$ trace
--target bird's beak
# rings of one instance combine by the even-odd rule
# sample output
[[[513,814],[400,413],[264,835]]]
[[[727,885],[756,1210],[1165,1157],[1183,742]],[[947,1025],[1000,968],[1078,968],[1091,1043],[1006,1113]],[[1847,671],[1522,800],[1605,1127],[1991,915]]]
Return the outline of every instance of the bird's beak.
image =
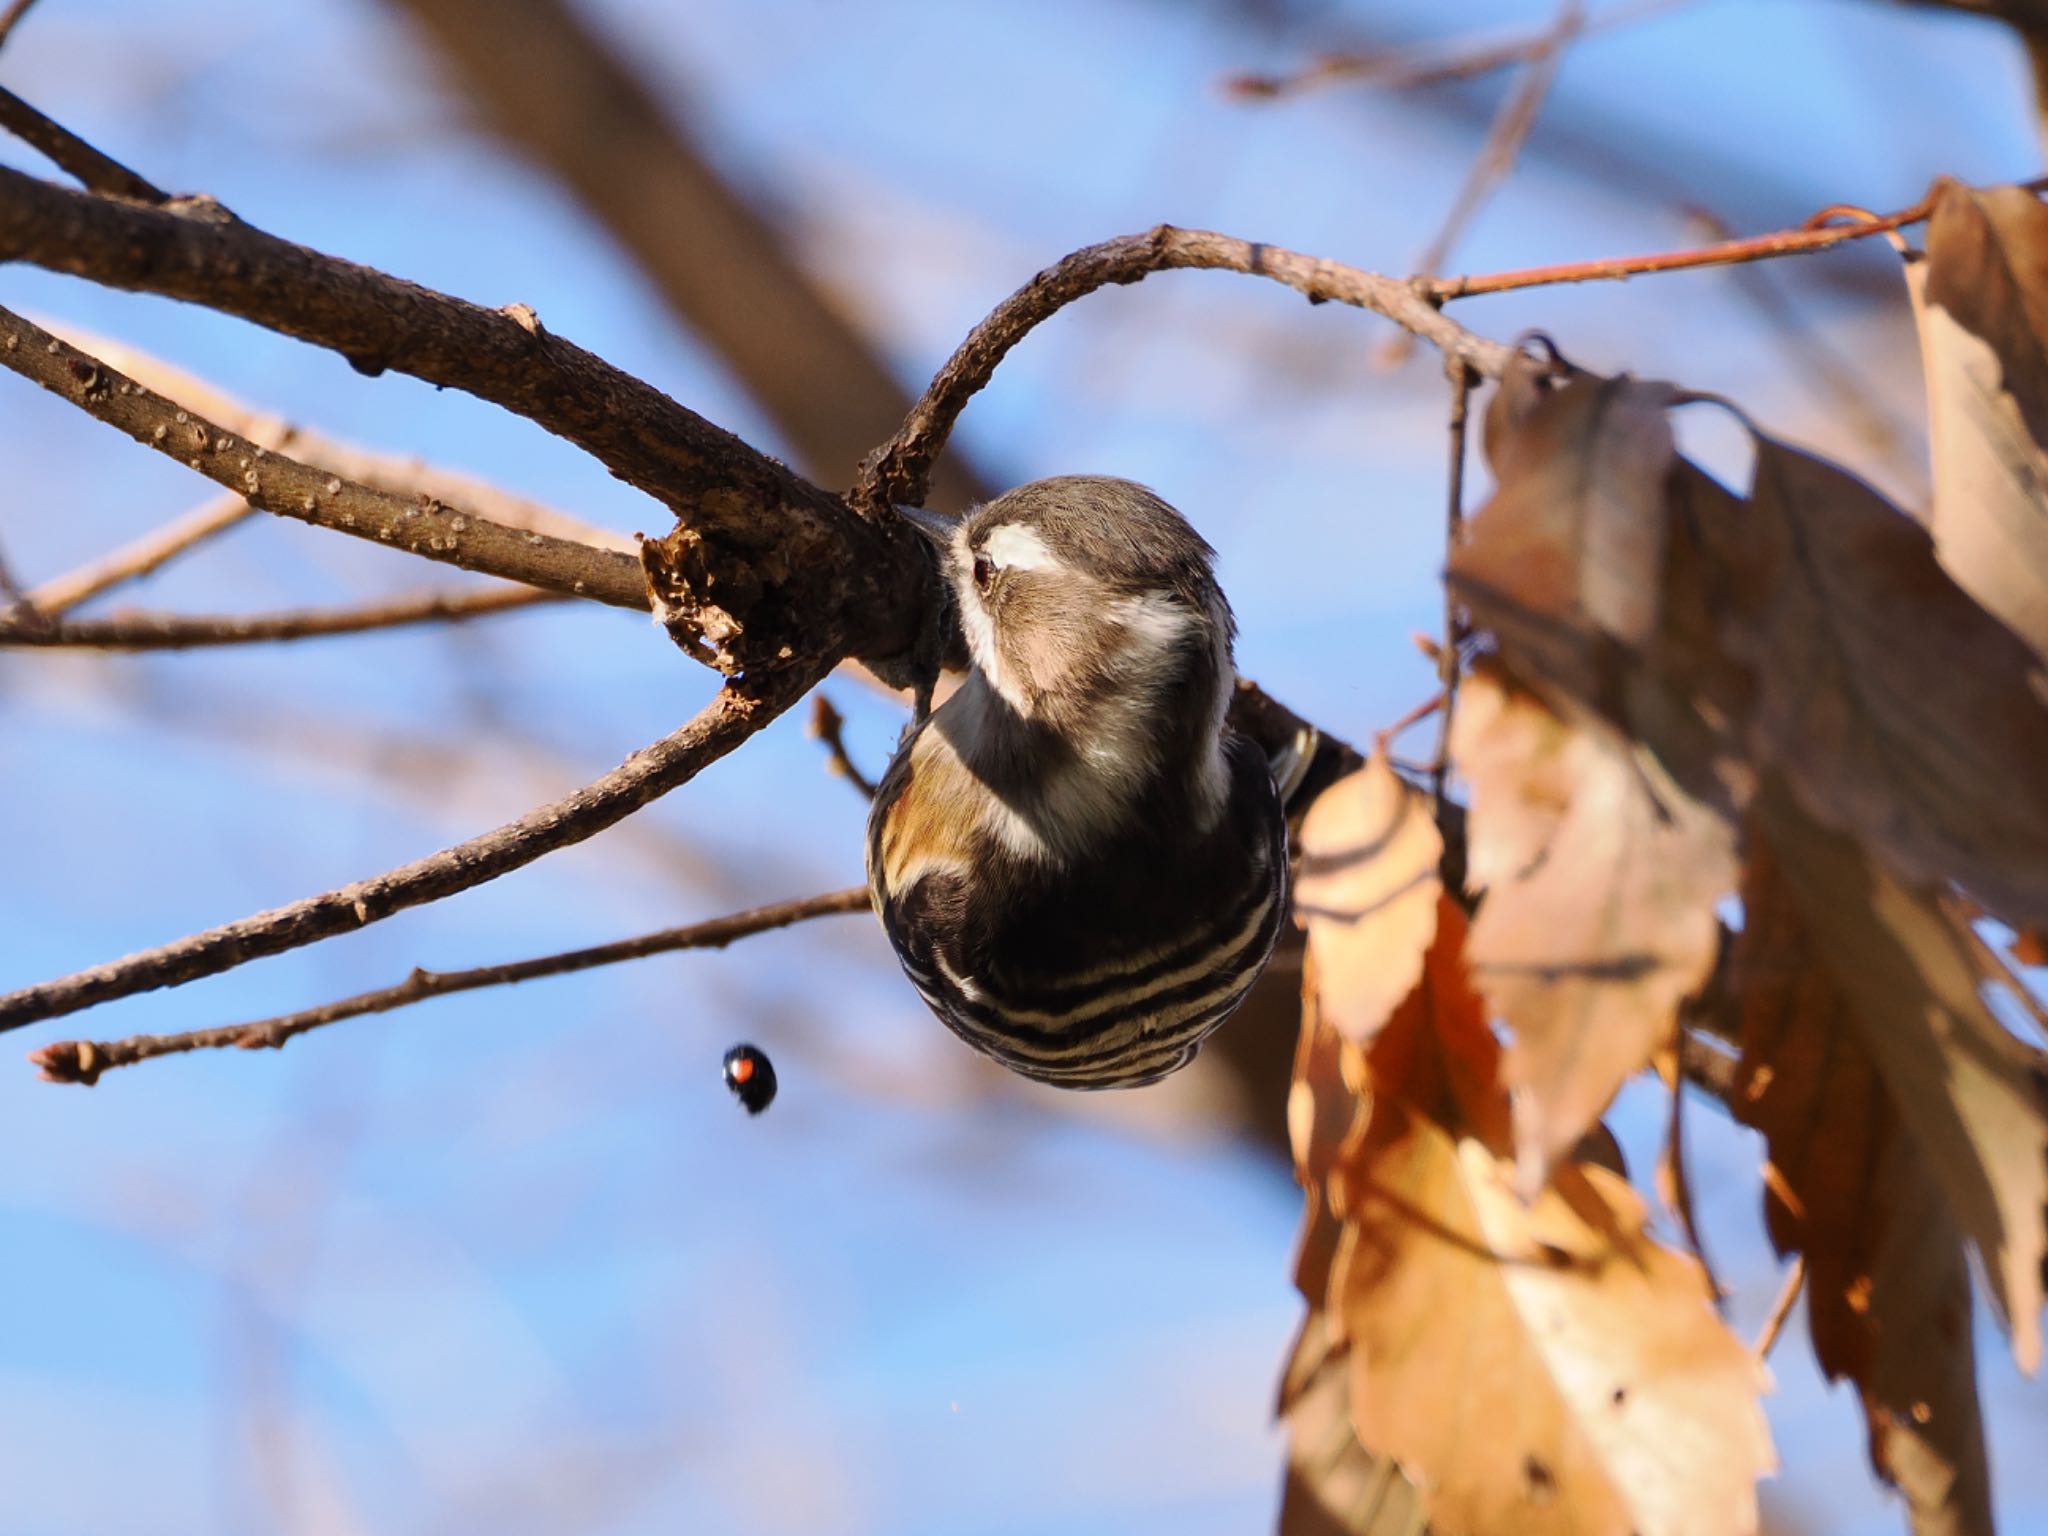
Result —
[[[958,525],[956,518],[924,508],[899,505],[893,510],[942,551],[950,547]]]

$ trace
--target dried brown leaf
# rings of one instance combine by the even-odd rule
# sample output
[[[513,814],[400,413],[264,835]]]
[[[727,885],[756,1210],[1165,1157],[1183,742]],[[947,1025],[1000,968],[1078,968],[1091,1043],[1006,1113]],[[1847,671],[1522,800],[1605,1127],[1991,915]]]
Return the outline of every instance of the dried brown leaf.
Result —
[[[1356,1046],[1344,1040],[1322,1016],[1314,959],[1308,958],[1303,983],[1303,1015],[1288,1106],[1290,1136],[1305,1197],[1303,1228],[1297,1251],[1295,1279],[1308,1307],[1282,1379],[1277,1412],[1289,1428],[1289,1451],[1280,1520],[1281,1536],[1415,1536],[1423,1527],[1414,1489],[1391,1460],[1371,1455],[1356,1439],[1350,1416],[1348,1348],[1324,1312],[1330,1271],[1344,1229],[1329,1209],[1323,1185],[1345,1141],[1362,1128],[1367,1102],[1360,1092],[1366,1074]]]
[[[1368,1041],[1415,984],[1435,930],[1442,842],[1428,803],[1393,772],[1382,748],[1359,770],[1335,783],[1310,806],[1301,834],[1301,864],[1293,900],[1297,919],[1307,929],[1324,1018],[1350,1039]]]
[[[1357,1238],[1340,1247],[1331,1274],[1331,1309],[1341,1313],[1354,1358],[1353,1421],[1366,1448],[1393,1457],[1420,1488],[1428,1517],[1440,1530],[1475,1533],[1695,1536],[1755,1530],[1754,1480],[1772,1464],[1758,1399],[1762,1376],[1745,1348],[1716,1321],[1698,1267],[1646,1238],[1642,1203],[1626,1183],[1601,1169],[1568,1165],[1529,1207],[1510,1188],[1506,1166],[1475,1139],[1459,1139],[1398,1101],[1383,1100],[1333,1188]]]
[[[1558,384],[1545,383],[1543,365],[1518,357],[1489,407],[1487,445],[1498,488],[1450,559],[1446,580],[1481,625],[1496,635],[1522,675],[1603,707],[1612,694],[1618,653],[1647,643],[1656,628],[1665,543],[1664,487],[1676,454],[1666,411],[1675,393],[1668,384],[1577,374]]]
[[[1773,1175],[1766,1180],[1766,1222],[1779,1253],[1805,1255],[1809,1323],[1816,1356],[1829,1380],[1850,1378],[1862,1395],[1874,1468],[1902,1490],[1919,1536],[1990,1532],[1992,1525],[1983,1429],[1976,1391],[1969,1274],[1962,1237],[1928,1161],[1902,1124],[1840,984],[1816,955],[1795,899],[1766,852],[1752,857],[1743,888],[1745,919],[1734,957],[1741,1010],[1742,1054],[1733,1106],[1739,1120],[1765,1134]]]
[[[1515,1135],[1525,1192],[1594,1124],[1621,1084],[1675,1035],[1679,1005],[1710,975],[1717,949],[1715,903],[1735,885],[1731,839],[1725,825],[1671,782],[1653,758],[1598,725],[1568,728],[1491,666],[1473,669],[1453,731],[1452,753],[1471,786],[1468,823],[1471,869],[1487,890],[1471,939],[1470,962],[1475,983],[1515,1032],[1507,1072],[1515,1093]]]
[[[2032,1372],[2041,1356],[2040,1314],[2048,1275],[2048,1061],[2002,1027],[1983,999],[1984,951],[1936,898],[1905,885],[1855,841],[1820,825],[1783,785],[1772,782],[1758,798],[1759,824],[1819,961],[1840,987],[1859,1040],[1876,1069],[1903,1126],[1945,1197],[1948,1216],[1975,1249],[2021,1368]]]
[[[1377,1099],[1398,1101],[1461,1133],[1473,1135],[1499,1155],[1508,1155],[1511,1145],[1508,1097],[1501,1079],[1501,1048],[1489,1025],[1486,1003],[1474,986],[1468,970],[1469,921],[1457,901],[1447,893],[1439,895],[1435,935],[1416,986],[1391,1017],[1363,1059],[1364,1077]]]
[[[1905,272],[1919,326],[1927,385],[1934,478],[1931,526],[1939,559],[1962,586],[2033,648],[2038,657],[2048,658],[2048,209],[2034,193],[2015,187],[1975,190],[1944,183],[1927,229],[1924,260],[1909,262]]]
[[[1331,1343],[1321,1311],[1311,1311],[1302,1327],[1287,1367],[1281,1407],[1290,1435],[1278,1536],[1414,1536],[1425,1528],[1415,1488],[1390,1458],[1376,1457],[1359,1443],[1352,1426],[1350,1402],[1351,1362],[1348,1351]]]
[[[1935,559],[1927,533],[1855,477],[1799,450],[1759,437],[1752,514],[1743,528],[1710,531],[1732,573],[1722,635],[1729,652],[1753,671],[1757,692],[1747,734],[1758,766],[1780,770],[1807,811],[1825,825],[1858,837],[1912,885],[1933,887],[1953,878],[1999,915],[2017,923],[2048,917],[2048,684],[2031,652],[1958,586]]]

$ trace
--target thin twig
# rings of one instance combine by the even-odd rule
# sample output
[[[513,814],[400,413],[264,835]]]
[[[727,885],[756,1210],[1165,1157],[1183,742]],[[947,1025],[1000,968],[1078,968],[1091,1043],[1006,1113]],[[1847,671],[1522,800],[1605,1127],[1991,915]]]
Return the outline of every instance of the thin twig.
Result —
[[[14,28],[35,2],[35,0],[12,0],[3,12],[0,12],[0,46],[3,46]]]
[[[0,997],[0,1031],[157,988],[177,985],[330,937],[492,880],[557,849],[583,841],[694,777],[700,770],[734,750],[809,690],[828,670],[814,664],[782,674],[728,683],[695,719],[590,784],[489,832],[377,876]]]
[[[31,590],[24,600],[41,616],[53,618],[102,593],[153,572],[177,556],[241,523],[255,511],[246,498],[234,492],[212,498],[192,511]]]
[[[23,588],[13,572],[4,550],[0,550],[0,618],[12,617],[12,611],[25,611],[31,608],[33,603],[32,595]]]
[[[712,658],[735,672],[773,666],[802,650],[887,664],[911,650],[932,580],[916,536],[889,519],[865,519],[842,501],[636,378],[548,331],[525,304],[492,310],[281,240],[243,222],[200,216],[180,202],[158,207],[79,192],[0,166],[0,261],[21,260],[123,289],[146,291],[205,305],[337,352],[367,374],[396,369],[441,387],[459,389],[522,415],[581,447],[626,482],[656,497],[680,519],[680,539],[672,569],[685,569],[711,551],[717,563],[680,617],[725,635]]]
[[[1223,270],[1261,276],[1297,289],[1313,303],[1336,301],[1378,313],[1488,377],[1498,377],[1513,349],[1475,334],[1445,316],[1410,283],[1282,248],[1211,232],[1161,225],[1146,233],[1118,238],[1074,252],[1032,279],[982,321],[943,366],[893,439],[866,459],[853,498],[877,516],[891,503],[918,505],[924,500],[931,468],[967,401],[987,383],[998,365],[1029,332],[1059,310],[1105,286],[1134,283],[1161,271],[1187,269]]]
[[[136,1035],[113,1041],[70,1040],[54,1042],[28,1054],[44,1081],[93,1085],[104,1071],[159,1057],[218,1047],[279,1048],[297,1036],[338,1021],[392,1010],[435,997],[576,972],[678,950],[724,947],[739,939],[827,915],[867,910],[870,896],[864,886],[757,908],[684,927],[670,928],[624,940],[519,961],[443,972],[414,968],[403,982],[301,1011],[247,1023],[161,1035]]]
[[[1444,846],[1440,876],[1451,890],[1462,889],[1462,847],[1449,834],[1450,739],[1461,679],[1460,652],[1463,636],[1456,599],[1445,584],[1442,639],[1437,658],[1443,698],[1432,778],[1434,814]],[[1467,365],[1456,361],[1445,364],[1451,387],[1448,427],[1449,447],[1445,531],[1446,563],[1463,540],[1464,514],[1463,510],[1469,400],[1475,376]]]
[[[1727,1295],[1710,1260],[1696,1218],[1684,1142],[1683,1128],[1685,1031],[1682,1024],[1676,1027],[1672,1049],[1660,1056],[1670,1101],[1665,1140],[1658,1159],[1656,1175],[1662,1198],[1676,1217],[1689,1248],[1717,1301]]]
[[[91,191],[159,206],[171,200],[168,194],[47,117],[14,94],[0,88],[0,129],[20,138]],[[0,20],[0,41],[4,41],[5,28],[18,18],[23,5]]]
[[[495,585],[478,590],[430,591],[358,606],[247,615],[202,615],[121,613],[102,619],[52,620],[36,609],[19,617],[0,611],[0,646],[81,648],[120,651],[158,651],[297,640],[437,622],[456,622],[564,599],[564,595],[521,586]]]
[[[1806,1269],[1804,1253],[1794,1255],[1779,1292],[1752,1348],[1752,1356],[1760,1364],[1767,1360],[1783,1330],[1804,1285]]]
[[[185,409],[10,311],[0,308],[0,364],[23,375],[143,444],[182,462],[264,510],[439,561],[551,591],[577,595],[644,612],[649,605],[644,568],[632,556],[512,528],[424,496],[409,501],[298,461]]]
[[[1375,733],[1375,738],[1382,752],[1397,737],[1407,730],[1425,720],[1442,708],[1446,695],[1440,691],[1410,709],[1388,726]]]
[[[1546,28],[1478,42],[1459,38],[1407,50],[1377,49],[1321,55],[1303,68],[1284,75],[1241,74],[1224,81],[1226,92],[1249,99],[1270,99],[1324,85],[1354,83],[1392,89],[1406,89],[1470,79],[1539,58],[1551,46],[1552,30]],[[1585,19],[1579,30],[1582,36],[1618,29],[1682,7],[1694,0],[1638,0],[1609,7]]]
[[[1925,468],[1917,451],[1907,446],[1909,433],[1904,423],[1878,401],[1862,375],[1823,328],[1810,324],[1773,274],[1761,266],[1745,264],[1730,269],[1736,290],[1768,324],[1789,367],[1805,376],[1839,408],[1865,446],[1890,458],[1903,483],[1914,488],[1907,503],[1925,500]],[[1683,211],[1706,237],[1718,240],[1732,238],[1732,230],[1718,214],[1697,204],[1688,204]]]
[[[1844,225],[1817,225],[1812,221],[1799,228],[1669,252],[1603,259],[1495,273],[1422,280],[1416,286],[1420,295],[1436,304],[1467,297],[1545,286],[1605,280],[1808,254],[1924,221],[1929,217],[1940,194],[1939,186],[1925,198],[1906,209]],[[2038,192],[2048,187],[2048,176],[2018,184],[2025,190]],[[1843,211],[1832,208],[1815,217],[1822,218]]]
[[[867,799],[872,801],[877,791],[876,783],[861,772],[852,761],[844,740],[844,718],[821,690],[814,698],[808,734],[825,745],[828,755],[828,770],[846,779]]]
[[[1522,77],[1498,110],[1486,137],[1438,231],[1417,259],[1415,271],[1421,275],[1436,275],[1475,215],[1512,169],[1555,80],[1564,52],[1583,31],[1585,20],[1582,0],[1562,0],[1556,19],[1546,33],[1543,45],[1532,55]]]

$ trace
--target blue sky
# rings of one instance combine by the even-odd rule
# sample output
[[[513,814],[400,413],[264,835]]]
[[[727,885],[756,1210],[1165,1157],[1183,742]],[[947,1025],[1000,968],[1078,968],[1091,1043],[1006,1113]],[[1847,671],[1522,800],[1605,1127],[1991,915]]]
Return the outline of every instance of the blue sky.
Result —
[[[1238,1532],[1265,1524],[1280,1463],[1269,1398],[1298,1305],[1286,1276],[1298,1199],[1285,1174],[1202,1128],[1197,1090],[1121,1111],[991,1080],[922,1012],[862,917],[742,944],[355,1021],[275,1055],[184,1058],[64,1091],[0,1070],[0,1479],[18,1532]],[[1447,207],[1504,81],[1423,97],[1339,89],[1259,108],[1227,100],[1217,81],[1338,44],[1440,34],[1444,7],[1413,3],[1259,8],[1136,0],[852,5],[836,0],[613,1],[591,7],[916,388],[991,303],[1067,249],[1170,219],[1403,271]],[[0,655],[0,984],[51,975],[416,857],[595,775],[696,708],[713,680],[628,616],[550,609],[460,631],[154,659]],[[1431,691],[1409,635],[1436,626],[1443,388],[1432,360],[1378,366],[1379,326],[1238,277],[1179,273],[1094,297],[1031,337],[967,413],[958,440],[997,482],[1085,469],[1148,480],[1220,548],[1247,671],[1327,726],[1359,739]],[[513,302],[771,451],[775,434],[555,190],[461,126],[419,45],[376,4],[44,0],[0,56],[0,79],[168,187],[207,190],[271,231],[493,304]],[[1482,269],[1689,243],[1688,201],[1760,230],[1837,201],[1902,206],[1937,173],[2006,180],[2039,170],[2020,63],[1993,27],[1865,0],[1706,0],[1574,52],[1520,170],[1473,227],[1456,265]],[[857,879],[861,807],[790,720],[641,819],[464,898],[181,991],[122,1002],[78,1022],[99,1036],[260,1016],[401,976],[611,937]],[[0,303],[123,338],[333,435],[462,467],[621,530],[660,526],[653,505],[525,422],[198,311],[5,268]],[[1915,471],[1859,441],[1725,273],[1480,300],[1459,314],[1498,337],[1540,325],[1579,360],[1713,388],[1910,497]],[[202,500],[208,488],[18,381],[0,384],[0,539],[15,570],[39,578]],[[150,605],[208,611],[344,600],[420,580],[388,552],[255,524],[141,590]],[[1853,1400],[1818,1388],[1797,1328],[1777,1353],[1772,1419],[1786,1469],[1766,1503],[1835,1532],[1896,1528],[1868,1479]],[[1918,421],[1913,338],[1881,250],[1770,273],[1884,408]],[[1707,1229],[1745,1331],[1777,1286],[1754,1216],[1754,1148],[1708,1111],[1691,1116]],[[1987,1331],[1987,1392],[2006,1531],[2048,1530],[2043,1393],[2019,1386]],[[718,1084],[719,1055],[743,1035],[775,1054],[783,1099],[748,1122]],[[901,721],[856,685],[833,684],[861,758],[878,765]],[[1637,1168],[1654,1146],[1656,1096],[1632,1091],[1617,1118]],[[1544,20],[1542,6],[1459,6],[1460,26]]]

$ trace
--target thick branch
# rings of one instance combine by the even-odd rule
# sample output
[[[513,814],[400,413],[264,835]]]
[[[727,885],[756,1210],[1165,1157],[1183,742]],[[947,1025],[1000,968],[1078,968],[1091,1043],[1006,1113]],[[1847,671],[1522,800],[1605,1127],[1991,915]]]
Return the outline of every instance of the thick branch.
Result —
[[[1443,315],[1409,283],[1282,248],[1211,232],[1161,225],[1146,233],[1118,238],[1075,252],[1033,278],[977,326],[940,371],[895,436],[865,463],[856,499],[873,509],[891,501],[918,505],[923,500],[931,468],[967,401],[986,384],[1010,350],[1036,327],[1064,307],[1106,286],[1135,283],[1159,271],[1193,268],[1230,271],[1265,277],[1297,289],[1313,303],[1337,301],[1378,313],[1485,376],[1498,376],[1512,349],[1473,333]]]
[[[425,592],[358,606],[246,615],[204,615],[120,613],[101,619],[46,618],[34,609],[18,616],[0,610],[0,646],[80,648],[125,651],[154,651],[295,640],[430,623],[456,622],[563,599],[563,595],[523,586],[494,586],[477,590]]]
[[[92,1085],[105,1070],[164,1056],[211,1048],[279,1048],[296,1036],[341,1020],[388,1011],[439,996],[575,972],[683,949],[722,948],[742,938],[827,915],[867,910],[870,896],[864,886],[762,907],[688,926],[667,929],[621,941],[502,964],[444,972],[414,969],[403,982],[308,1009],[255,1022],[162,1035],[138,1035],[107,1042],[76,1040],[54,1042],[29,1054],[45,1081]]]
[[[695,776],[701,769],[734,750],[794,702],[823,675],[823,668],[805,668],[748,683],[730,682],[695,719],[591,784],[489,832],[386,873],[184,938],[110,963],[0,996],[0,1031],[157,988],[177,985],[364,926],[404,909],[446,897],[501,876],[557,849],[585,840]]]
[[[0,167],[0,260],[21,260],[106,284],[200,303],[343,354],[362,372],[392,369],[499,404],[578,444],[618,476],[672,507],[682,524],[662,546],[672,630],[720,635],[712,660],[728,672],[851,653],[871,661],[889,662],[913,649],[929,576],[914,540],[887,521],[865,522],[841,501],[630,375],[548,332],[524,305],[494,311],[286,242],[250,227],[73,191]]]
[[[9,311],[0,308],[0,362],[144,444],[180,461],[263,510],[380,543],[431,559],[548,590],[644,611],[649,602],[641,563],[630,556],[512,528],[425,497],[407,500],[298,462],[186,410]]]

